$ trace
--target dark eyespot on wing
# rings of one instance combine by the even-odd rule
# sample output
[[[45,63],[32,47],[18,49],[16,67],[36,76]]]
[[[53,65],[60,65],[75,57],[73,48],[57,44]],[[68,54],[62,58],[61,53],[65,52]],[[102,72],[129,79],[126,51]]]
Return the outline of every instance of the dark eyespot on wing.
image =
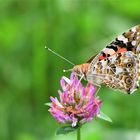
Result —
[[[128,62],[126,65],[127,68],[131,68],[135,65],[131,62]]]

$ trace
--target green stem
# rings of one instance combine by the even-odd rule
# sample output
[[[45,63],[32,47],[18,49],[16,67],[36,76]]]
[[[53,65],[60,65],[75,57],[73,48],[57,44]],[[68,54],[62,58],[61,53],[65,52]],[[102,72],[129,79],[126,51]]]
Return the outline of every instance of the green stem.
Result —
[[[77,132],[77,140],[81,140],[80,127],[78,127]]]

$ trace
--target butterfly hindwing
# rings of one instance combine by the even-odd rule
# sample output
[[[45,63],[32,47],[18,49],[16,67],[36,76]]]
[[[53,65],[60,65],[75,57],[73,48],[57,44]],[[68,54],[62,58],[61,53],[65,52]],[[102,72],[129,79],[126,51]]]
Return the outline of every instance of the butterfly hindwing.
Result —
[[[134,92],[138,87],[138,77],[139,65],[139,61],[137,57],[133,52],[129,51],[126,52],[119,53],[115,55],[114,55],[100,61],[99,61],[95,64],[90,66],[89,70],[87,73],[87,80],[95,85],[100,84],[98,85],[103,84],[117,90],[117,89],[125,93],[127,93],[129,94]]]

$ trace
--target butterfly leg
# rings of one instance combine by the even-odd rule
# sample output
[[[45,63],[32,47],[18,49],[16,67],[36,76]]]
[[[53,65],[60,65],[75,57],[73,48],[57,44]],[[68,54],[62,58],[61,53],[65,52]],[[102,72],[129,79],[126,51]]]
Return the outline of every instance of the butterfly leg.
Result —
[[[97,87],[97,92],[96,90],[95,97],[96,97],[98,93],[101,88],[100,84],[99,86],[95,86]]]

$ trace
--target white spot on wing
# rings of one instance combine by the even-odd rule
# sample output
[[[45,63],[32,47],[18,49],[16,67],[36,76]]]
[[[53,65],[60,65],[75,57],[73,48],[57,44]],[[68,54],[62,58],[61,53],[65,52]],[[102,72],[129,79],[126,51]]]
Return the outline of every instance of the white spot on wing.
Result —
[[[116,67],[116,74],[118,74],[124,71],[123,70],[123,69],[119,67]]]
[[[129,42],[127,41],[129,40],[122,35],[120,35],[119,37],[118,35],[118,40],[123,41],[125,43]]]
[[[104,69],[107,65],[107,62],[106,61],[102,61],[102,63],[101,63]]]
[[[136,27],[134,27],[130,30],[133,32],[136,32]]]
[[[116,61],[116,57],[114,55],[111,59],[112,62],[115,62]]]
[[[135,46],[137,42],[136,41],[132,41],[131,43],[134,47]]]
[[[137,36],[136,38],[137,40],[140,39],[140,36]]]
[[[104,51],[104,53],[112,55],[116,52],[112,49],[110,48],[105,48]]]

